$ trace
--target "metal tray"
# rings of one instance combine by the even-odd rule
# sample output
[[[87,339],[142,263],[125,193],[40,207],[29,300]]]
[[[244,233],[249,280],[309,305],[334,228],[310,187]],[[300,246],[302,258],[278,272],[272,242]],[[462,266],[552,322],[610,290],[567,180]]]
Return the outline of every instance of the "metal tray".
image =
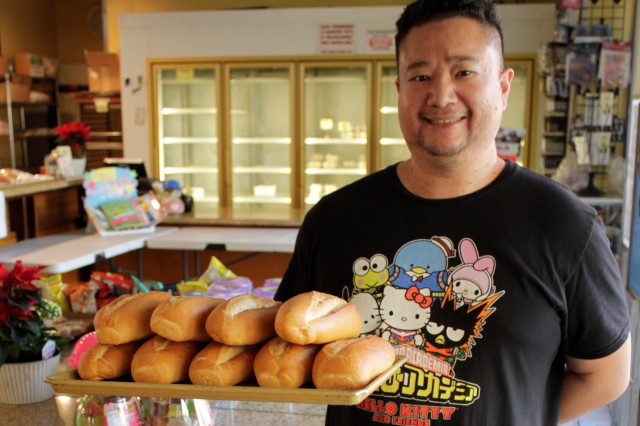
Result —
[[[296,388],[292,389],[259,387],[256,382],[249,382],[236,386],[210,386],[187,384],[168,384],[138,383],[131,381],[93,381],[80,379],[76,370],[65,371],[45,378],[45,382],[49,383],[57,394],[77,394],[130,396],[219,400],[251,401],[262,402],[284,402],[337,405],[357,405],[377,389],[405,363],[406,357],[396,356],[394,364],[365,387],[361,389],[351,390],[318,389],[311,387]]]

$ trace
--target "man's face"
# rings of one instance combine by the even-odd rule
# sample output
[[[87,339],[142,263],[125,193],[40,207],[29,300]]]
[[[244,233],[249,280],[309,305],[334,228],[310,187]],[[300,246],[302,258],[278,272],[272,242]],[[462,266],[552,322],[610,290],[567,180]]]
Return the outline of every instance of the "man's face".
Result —
[[[462,17],[454,17],[428,23],[411,29],[400,46],[397,88],[399,93],[399,117],[401,129],[413,156],[444,159],[459,158],[461,154],[472,155],[495,144],[495,136],[499,128],[502,114],[506,106],[513,69],[502,70],[502,62],[499,36],[497,30],[482,25],[473,19]]]

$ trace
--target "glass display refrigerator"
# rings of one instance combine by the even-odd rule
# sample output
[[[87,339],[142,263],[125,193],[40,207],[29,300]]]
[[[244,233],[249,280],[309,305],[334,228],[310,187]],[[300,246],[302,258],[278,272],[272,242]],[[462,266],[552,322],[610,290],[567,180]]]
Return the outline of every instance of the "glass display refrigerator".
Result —
[[[297,224],[308,210],[324,196],[370,173],[409,158],[409,153],[398,123],[398,102],[395,61],[389,57],[343,58],[302,57],[298,58],[240,58],[154,59],[149,61],[153,158],[153,175],[162,180],[175,179],[193,195],[195,217],[240,221],[244,223]],[[519,107],[523,98],[535,105],[531,92],[535,86],[530,71],[520,72],[526,83],[514,85],[509,104],[515,113],[505,115],[505,125],[527,128],[523,152],[533,135],[531,109]],[[511,115],[522,121],[509,121]]]
[[[155,71],[155,75],[157,103],[156,107],[158,148],[158,171],[160,180],[177,180],[184,189],[190,191],[194,199],[194,207],[196,211],[214,216],[219,216],[220,174],[219,118],[218,113],[219,91],[218,86],[219,68],[215,66],[182,65],[174,67],[158,67]]]
[[[396,85],[397,72],[395,63],[390,62],[388,63],[380,62],[377,69],[378,81],[378,97],[376,107],[377,121],[378,129],[377,127],[376,167],[377,171],[391,165],[410,158],[410,154],[400,128],[398,118],[398,95]]]
[[[371,67],[369,63],[352,64],[346,63],[339,64],[306,63],[302,65],[303,131],[303,174],[305,209],[310,208],[323,196],[360,178],[368,173],[368,133],[370,117],[369,109],[370,105]]]
[[[292,214],[293,182],[292,170],[293,68],[292,64],[252,65],[230,65],[227,74],[228,78],[229,102],[228,115],[230,134],[230,159],[231,217],[238,219],[249,219],[253,218],[283,220],[289,220]]]

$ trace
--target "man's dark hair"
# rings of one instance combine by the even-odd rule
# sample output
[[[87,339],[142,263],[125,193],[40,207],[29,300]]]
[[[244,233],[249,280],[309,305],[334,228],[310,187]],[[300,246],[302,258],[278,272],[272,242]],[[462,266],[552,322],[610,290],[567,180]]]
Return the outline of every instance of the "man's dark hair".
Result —
[[[397,32],[395,37],[396,51],[396,60],[398,60],[400,45],[410,30],[414,27],[430,22],[455,17],[467,17],[475,20],[484,25],[494,27],[498,32],[500,40],[501,56],[504,56],[504,46],[502,28],[494,4],[487,0],[417,0],[406,7],[396,23]]]

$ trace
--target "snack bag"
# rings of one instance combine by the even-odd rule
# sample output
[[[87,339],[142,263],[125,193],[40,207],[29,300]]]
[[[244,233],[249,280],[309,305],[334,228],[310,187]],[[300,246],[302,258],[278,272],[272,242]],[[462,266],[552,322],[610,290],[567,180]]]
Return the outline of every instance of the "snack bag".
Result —
[[[207,283],[200,281],[188,281],[182,282],[177,284],[178,293],[181,295],[184,295],[188,293],[206,293],[208,289]]]
[[[216,278],[229,277],[236,277],[236,274],[230,270],[218,259],[213,255],[207,269],[198,280],[198,281],[206,283],[208,285],[213,283]]]
[[[72,311],[78,313],[97,313],[97,308],[95,295],[96,291],[95,285],[92,285],[91,282],[81,282],[79,283],[74,283],[66,284],[63,289],[64,293],[68,295],[71,302]]]
[[[72,310],[67,295],[62,291],[64,286],[60,274],[56,274],[49,276],[42,276],[37,280],[33,280],[34,284],[39,288],[44,299],[53,301],[59,305],[63,313],[71,312]]]

